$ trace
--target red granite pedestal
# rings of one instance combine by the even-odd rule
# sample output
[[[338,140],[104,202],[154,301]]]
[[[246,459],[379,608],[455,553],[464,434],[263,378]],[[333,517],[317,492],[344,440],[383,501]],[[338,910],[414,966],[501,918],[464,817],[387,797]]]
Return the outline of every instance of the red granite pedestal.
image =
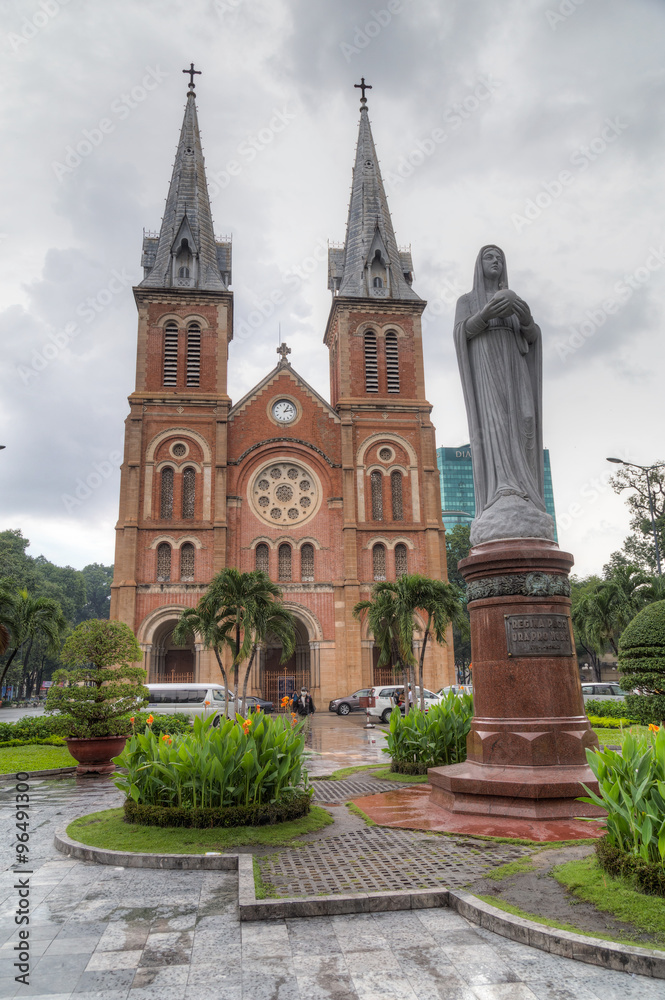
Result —
[[[502,835],[502,820],[564,821],[568,837],[593,835],[588,823],[575,818],[605,815],[595,807],[576,800],[585,793],[582,784],[598,789],[584,751],[599,744],[585,714],[571,625],[568,575],[574,559],[553,542],[529,538],[492,541],[474,547],[459,567],[469,587],[475,715],[467,741],[468,754],[466,763],[430,769],[431,803],[454,816],[456,831],[463,817],[496,821],[497,835]]]

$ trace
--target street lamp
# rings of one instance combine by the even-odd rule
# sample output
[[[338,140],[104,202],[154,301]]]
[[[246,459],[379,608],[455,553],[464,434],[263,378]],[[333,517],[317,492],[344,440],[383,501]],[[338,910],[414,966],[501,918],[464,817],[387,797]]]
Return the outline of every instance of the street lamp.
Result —
[[[662,463],[647,467],[628,462],[618,458],[609,457],[607,461],[613,463],[633,467],[645,472],[646,476],[650,515],[655,547],[658,575],[662,576],[660,553],[656,526],[654,512],[649,472],[659,468],[665,467]]]

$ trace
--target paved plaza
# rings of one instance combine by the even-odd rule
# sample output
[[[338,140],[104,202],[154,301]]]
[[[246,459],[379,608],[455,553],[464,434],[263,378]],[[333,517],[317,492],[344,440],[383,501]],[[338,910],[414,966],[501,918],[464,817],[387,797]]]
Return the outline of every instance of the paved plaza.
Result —
[[[448,908],[239,923],[237,911],[237,873],[114,868],[65,858],[53,848],[53,834],[76,816],[121,804],[121,796],[108,781],[68,778],[36,780],[31,783],[31,975],[29,988],[14,982],[15,911],[17,899],[14,873],[5,869],[0,882],[0,997],[43,997],[52,1000],[194,1000],[213,997],[222,1000],[381,1000],[391,997],[410,1000],[663,1000],[664,982],[613,972],[548,954],[505,939],[477,927]],[[376,750],[356,721],[323,718],[319,742],[322,747],[340,725],[358,755]],[[12,786],[0,785],[3,804],[2,843],[8,844],[13,834]],[[297,850],[288,854],[294,878],[310,879],[312,860],[304,848],[300,868]]]

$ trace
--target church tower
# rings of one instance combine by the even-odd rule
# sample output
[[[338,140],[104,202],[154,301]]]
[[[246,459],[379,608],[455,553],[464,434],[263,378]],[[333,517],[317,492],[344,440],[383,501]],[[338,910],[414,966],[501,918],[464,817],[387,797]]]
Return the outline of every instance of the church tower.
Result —
[[[183,121],[160,233],[144,232],[142,263],[145,277],[134,290],[139,316],[135,390],[129,396],[130,411],[126,425],[111,615],[132,626],[143,649],[150,680],[198,680],[201,676],[202,648],[178,649],[171,643],[171,632],[184,606],[195,604],[216,570],[226,565],[226,444],[228,408],[227,379],[228,346],[233,332],[233,297],[231,291],[231,239],[215,239],[195,103],[194,70],[192,64]]]
[[[366,596],[371,583],[415,572],[439,579],[447,579],[445,530],[442,524],[434,430],[425,393],[421,316],[426,304],[412,288],[413,272],[410,250],[397,245],[370,125],[363,78],[359,128],[345,242],[329,248],[329,285],[333,298],[324,340],[329,350],[331,404],[341,419],[344,513],[343,529],[345,617],[338,639],[350,648],[363,646],[363,683],[379,683],[371,641],[350,614],[356,601]],[[433,649],[425,685],[454,681],[451,639],[448,647]]]

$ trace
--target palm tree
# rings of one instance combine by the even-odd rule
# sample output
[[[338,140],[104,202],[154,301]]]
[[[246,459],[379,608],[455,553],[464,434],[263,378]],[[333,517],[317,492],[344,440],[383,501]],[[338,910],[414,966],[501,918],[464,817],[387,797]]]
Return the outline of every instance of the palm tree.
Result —
[[[468,632],[468,619],[464,611],[463,603],[457,590],[451,583],[414,574],[401,577],[399,583],[404,582],[404,587],[409,591],[414,610],[420,609],[428,616],[424,631],[419,658],[418,681],[420,692],[420,707],[424,712],[425,702],[423,675],[425,654],[428,640],[430,634],[436,643],[445,645],[447,628],[451,624],[463,634]]]
[[[32,598],[26,589],[19,589],[13,593],[4,588],[0,597],[0,621],[9,634],[8,648],[12,650],[0,678],[0,688],[17,653],[25,643],[29,642],[28,655],[35,638],[42,637],[46,640],[48,654],[54,656],[59,653],[62,641],[68,626],[59,603],[55,599],[43,597]],[[27,658],[24,664],[24,672],[27,665]]]
[[[408,670],[414,659],[412,648],[414,623],[413,616],[406,615],[393,589],[393,584],[380,583],[373,586],[371,598],[357,603],[353,610],[354,617],[359,620],[366,619],[368,628],[374,638],[374,642],[379,648],[378,667],[391,663],[396,670],[402,669],[403,676],[405,703],[405,711],[408,711]]]
[[[296,643],[295,619],[292,613],[276,599],[256,607],[253,622],[252,650],[244,676],[242,698],[243,708],[246,701],[248,681],[260,642],[265,642],[268,636],[273,636],[281,643],[282,649],[281,663],[285,662],[294,652]]]
[[[205,594],[199,601],[196,607],[184,609],[173,631],[173,641],[178,645],[185,646],[195,634],[199,636],[205,648],[210,649],[214,651],[223,680],[225,691],[225,704],[224,715],[228,718],[228,708],[229,692],[227,676],[221,657],[221,652],[225,646],[234,647],[230,635],[233,623],[226,618],[215,602],[209,599],[209,594]]]

